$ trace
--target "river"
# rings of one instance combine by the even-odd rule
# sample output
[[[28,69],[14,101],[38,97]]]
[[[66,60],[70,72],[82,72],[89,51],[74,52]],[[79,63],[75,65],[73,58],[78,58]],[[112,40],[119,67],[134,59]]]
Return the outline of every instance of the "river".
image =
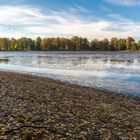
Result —
[[[34,75],[46,77],[62,81],[63,82],[71,82],[69,83],[85,86],[87,86],[103,90],[106,90],[124,94],[136,96],[140,96],[140,53],[135,53],[113,52],[56,52],[34,51],[0,51],[0,70],[8,71],[12,71],[22,73],[26,73]]]

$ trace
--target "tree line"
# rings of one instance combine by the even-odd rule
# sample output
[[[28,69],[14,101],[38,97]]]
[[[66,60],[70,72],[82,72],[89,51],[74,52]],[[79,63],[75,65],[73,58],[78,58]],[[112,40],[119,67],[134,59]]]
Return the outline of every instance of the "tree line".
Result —
[[[100,40],[96,39],[94,39],[90,41],[86,38],[75,36],[73,36],[73,37],[69,39],[67,38],[59,38],[61,37],[53,38],[42,38],[38,37],[35,39],[28,38],[24,37],[18,39],[12,38],[11,39],[7,38],[0,38],[0,50],[3,51],[14,50],[18,51],[27,50],[31,50],[50,51],[122,51],[129,50],[136,51],[140,50],[140,40],[136,42],[134,38],[130,37],[129,37],[126,39],[119,39],[114,37],[109,40],[107,39]]]

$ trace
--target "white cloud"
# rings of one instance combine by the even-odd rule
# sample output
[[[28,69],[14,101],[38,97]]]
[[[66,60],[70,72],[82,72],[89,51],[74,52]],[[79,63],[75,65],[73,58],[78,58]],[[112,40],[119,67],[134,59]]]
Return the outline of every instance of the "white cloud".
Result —
[[[93,18],[93,17],[89,20],[85,19],[85,17],[80,16],[79,17],[77,13],[78,11],[74,11],[74,9],[61,10],[57,10],[49,9],[41,10],[40,8],[25,6],[0,6],[0,36],[14,37],[18,37],[25,36],[34,38],[38,36],[44,37],[47,36],[51,37],[52,36],[70,37],[75,35],[82,36],[86,37],[90,39],[95,38],[101,39],[105,38],[118,37],[122,37],[126,38],[127,36],[140,37],[140,24],[139,22],[135,22],[129,19],[125,18],[120,15],[114,14],[110,14],[109,16],[109,20],[105,19],[101,19]],[[80,12],[88,12],[82,8],[82,7],[78,7]]]
[[[105,0],[106,2],[117,5],[121,5],[128,6],[140,4],[140,0]]]

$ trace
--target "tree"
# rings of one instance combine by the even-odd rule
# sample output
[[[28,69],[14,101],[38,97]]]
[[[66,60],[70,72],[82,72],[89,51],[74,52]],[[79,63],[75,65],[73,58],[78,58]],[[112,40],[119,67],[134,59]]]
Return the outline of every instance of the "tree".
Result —
[[[133,47],[133,43],[134,45],[135,41],[132,37],[128,37],[126,40],[126,44],[127,50],[131,50]]]
[[[68,51],[66,50],[72,51],[73,45],[71,39],[66,39],[65,37],[65,50]]]
[[[100,46],[99,43],[100,42],[96,39],[95,39],[91,41],[90,44],[91,50],[98,50]]]
[[[33,40],[29,38],[27,38],[27,46],[28,44],[27,50],[35,50],[35,44]]]
[[[81,50],[88,50],[89,48],[89,42],[87,38],[81,38]]]
[[[13,38],[11,40],[11,50],[17,50],[17,40]]]
[[[59,50],[61,47],[61,40],[58,36],[57,38],[54,38],[53,41],[54,50]]]
[[[42,39],[39,37],[37,37],[35,41],[35,49],[37,50],[41,50],[41,45]]]
[[[0,38],[0,50],[21,50],[41,50],[48,51],[46,50],[56,51],[83,51],[87,50],[96,51],[117,51],[130,50],[135,51],[140,50],[140,40],[136,43],[134,39],[132,37],[128,37],[127,39],[120,38],[120,39],[113,37],[109,42],[108,39],[98,40],[99,39],[94,39],[89,42],[87,38],[80,37],[76,36],[74,36],[70,39],[66,38],[59,38],[61,37],[53,38],[46,38],[40,39],[42,38],[38,37],[34,40],[30,38],[23,37],[18,39],[12,38],[11,39],[7,38]]]
[[[126,48],[126,40],[124,39],[119,39],[118,42],[118,50],[125,50]]]
[[[73,50],[79,51],[81,49],[82,41],[81,36],[80,38],[77,36],[73,36],[71,39],[73,46]]]
[[[48,40],[49,39],[45,38],[43,40],[42,38],[41,44],[41,48],[42,46],[41,50],[47,50],[48,49],[48,45],[47,42],[48,44]]]
[[[11,43],[10,39],[6,38],[0,38],[0,50],[10,50],[11,48]]]
[[[59,50],[63,51],[68,49],[66,47],[67,45],[67,41],[69,41],[65,38],[61,38],[60,41],[60,45]]]
[[[118,39],[114,37],[112,38],[111,39],[109,43],[109,47],[108,50],[113,51],[118,50]]]
[[[100,50],[103,51],[107,51],[108,49],[109,42],[108,39],[103,39],[105,40],[101,40],[99,44],[100,44]]]
[[[140,39],[137,44],[138,50],[140,50]]]

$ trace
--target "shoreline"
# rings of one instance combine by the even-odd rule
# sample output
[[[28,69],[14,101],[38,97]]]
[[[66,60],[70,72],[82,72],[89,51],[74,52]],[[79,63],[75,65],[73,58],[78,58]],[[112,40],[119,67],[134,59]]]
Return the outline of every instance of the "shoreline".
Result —
[[[136,51],[128,51],[130,50],[122,51],[101,51],[95,50],[97,51],[86,50],[75,51],[65,50],[53,50],[55,51],[51,50],[48,51],[44,50],[0,50],[0,52],[55,52],[53,53],[58,52],[69,52],[67,53],[74,52],[89,52],[93,53],[91,52],[95,53],[98,52],[97,53],[101,52],[102,53],[140,53],[140,50]]]
[[[38,139],[44,138],[53,139],[53,138],[60,139],[62,138],[67,139],[87,139],[91,140],[96,138],[99,139],[103,139],[108,138],[112,139],[131,138],[140,138],[139,131],[140,133],[140,97],[135,97],[127,96],[117,93],[110,92],[106,91],[102,91],[88,87],[74,85],[72,84],[60,82],[56,80],[31,75],[0,71],[0,117],[0,139],[7,139],[8,137],[20,139],[30,137],[38,137]]]
[[[31,74],[19,72],[14,71],[0,70],[0,74],[2,72],[6,73],[15,74],[23,75],[36,78],[48,80],[50,83],[50,81],[55,83],[62,84],[67,86],[68,85],[74,86],[76,88],[84,88],[91,89],[96,92],[104,92],[108,94],[116,94],[120,96],[123,96],[125,99],[125,97],[129,98],[138,99],[139,101],[140,97],[139,95],[125,93],[121,93],[119,90],[118,92],[109,90],[107,89],[103,89],[105,88],[101,89],[97,88],[83,85],[77,84],[72,83],[67,81],[62,81],[58,79],[55,79],[42,76],[38,75]]]

